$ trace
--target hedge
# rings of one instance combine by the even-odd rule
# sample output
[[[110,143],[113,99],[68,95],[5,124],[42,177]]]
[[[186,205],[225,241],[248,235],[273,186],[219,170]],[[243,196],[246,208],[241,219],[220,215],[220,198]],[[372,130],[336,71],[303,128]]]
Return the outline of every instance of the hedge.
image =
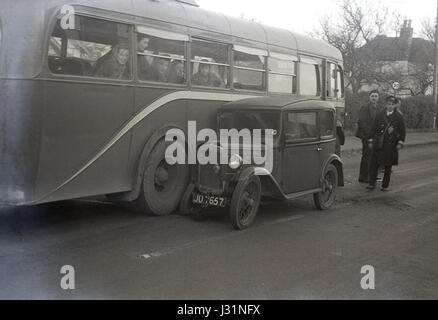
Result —
[[[402,100],[400,110],[404,116],[406,123],[408,129],[428,129],[433,127],[433,122],[435,107],[433,99],[431,96],[414,96]],[[354,95],[348,92],[346,94],[346,111],[345,126],[346,130],[353,131],[355,130],[358,119],[359,111],[362,106],[368,103],[369,99],[369,94],[365,92]],[[387,95],[381,94],[379,102],[382,106]]]

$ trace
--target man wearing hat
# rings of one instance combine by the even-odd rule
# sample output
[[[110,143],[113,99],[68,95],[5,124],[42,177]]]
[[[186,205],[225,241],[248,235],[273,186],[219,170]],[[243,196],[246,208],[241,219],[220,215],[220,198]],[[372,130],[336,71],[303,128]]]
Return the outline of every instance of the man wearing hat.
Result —
[[[379,166],[383,166],[385,169],[384,177],[381,190],[387,192],[390,182],[392,170],[392,166],[398,165],[399,159],[399,151],[403,148],[406,137],[405,122],[401,113],[397,111],[397,107],[399,100],[393,96],[389,96],[385,102],[385,110],[378,114],[373,124],[369,137],[369,147],[373,150],[372,152],[370,170],[370,179],[368,189],[373,191],[376,187],[377,176]]]
[[[378,90],[372,90],[369,94],[369,103],[361,107],[359,115],[358,128],[356,136],[362,140],[362,156],[361,160],[359,178],[359,182],[364,183],[369,183],[370,163],[372,152],[368,146],[368,140],[371,130],[373,124],[378,114],[382,111],[378,103],[380,95]]]

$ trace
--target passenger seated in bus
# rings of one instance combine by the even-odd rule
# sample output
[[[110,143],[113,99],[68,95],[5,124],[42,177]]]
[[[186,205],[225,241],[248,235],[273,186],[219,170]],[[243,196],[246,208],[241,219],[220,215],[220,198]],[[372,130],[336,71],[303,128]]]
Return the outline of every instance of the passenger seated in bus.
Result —
[[[225,87],[225,84],[223,80],[215,73],[211,71],[211,65],[210,65],[208,60],[203,58],[200,62],[198,72],[194,75],[192,79],[192,83],[196,85],[214,87]]]
[[[170,59],[165,58],[161,57],[156,57],[152,65],[152,73],[150,77],[149,76],[147,80],[155,81],[160,82],[168,82],[169,70]],[[169,55],[164,55],[167,56]]]
[[[128,64],[130,56],[130,52],[128,44],[118,44],[112,49],[110,59],[105,60],[98,69],[95,74],[96,77],[116,79],[129,79],[129,68]]]
[[[139,79],[144,80],[146,80],[151,77],[152,71],[152,66],[153,58],[148,56],[140,55],[138,55],[138,73]],[[138,53],[146,53],[146,49],[148,48],[150,40],[147,36],[141,35],[139,35],[137,45]]]
[[[184,69],[184,64],[182,61],[176,60],[171,63],[168,81],[169,83],[182,84],[186,83],[186,81]]]

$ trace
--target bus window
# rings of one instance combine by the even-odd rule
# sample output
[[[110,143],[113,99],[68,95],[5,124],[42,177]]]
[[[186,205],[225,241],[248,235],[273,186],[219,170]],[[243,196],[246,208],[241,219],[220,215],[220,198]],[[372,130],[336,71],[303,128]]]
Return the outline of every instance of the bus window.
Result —
[[[344,96],[344,77],[343,70],[339,65],[338,67],[337,84],[338,94],[338,98],[343,98]]]
[[[297,90],[296,75],[297,57],[288,56],[284,55],[284,57],[271,53],[271,58],[270,56],[268,60],[269,72],[269,91],[276,93],[282,93],[295,94]]]
[[[328,62],[327,65],[327,96],[330,97],[337,97],[338,95],[337,82],[337,65],[333,63]]]
[[[138,76],[140,80],[144,80],[180,84],[184,84],[187,82],[186,69],[185,46],[189,36],[176,34],[169,32],[143,27],[137,27],[138,32],[137,37],[137,62]]]
[[[48,55],[50,71],[56,74],[61,74],[83,76],[92,76],[104,78],[121,79],[125,80],[131,78],[131,60],[132,52],[129,39],[130,29],[128,25],[87,17],[77,16],[76,30],[64,30],[60,25],[60,20],[58,20],[49,42],[49,48]]]
[[[302,61],[300,64],[300,94],[303,95],[320,96],[321,89],[320,80],[320,69],[318,64],[311,64]]]
[[[265,78],[266,68],[266,61],[267,51],[238,46],[234,46],[234,65],[233,74],[234,78],[233,80],[234,88],[238,89],[249,90],[262,91],[266,90],[266,82]]]
[[[226,45],[214,42],[199,40],[192,40],[192,84],[196,86],[216,87],[225,88],[229,88],[229,73],[230,65],[228,59],[228,46]]]

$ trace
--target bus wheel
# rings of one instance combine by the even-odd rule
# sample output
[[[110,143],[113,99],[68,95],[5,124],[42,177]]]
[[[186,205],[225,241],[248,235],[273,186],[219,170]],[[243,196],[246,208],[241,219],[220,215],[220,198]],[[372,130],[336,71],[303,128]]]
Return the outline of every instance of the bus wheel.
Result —
[[[248,228],[253,224],[259,208],[261,197],[261,183],[260,179],[256,174],[247,179],[239,182],[234,191],[231,202],[230,215],[231,223],[236,230],[242,230]]]
[[[338,173],[337,169],[334,165],[330,164],[325,171],[324,178],[322,182],[322,191],[318,193],[314,194],[314,202],[317,209],[322,210],[327,210],[332,206],[336,199],[336,193],[338,185]]]
[[[161,140],[155,146],[147,159],[145,168],[140,196],[140,203],[150,213],[157,216],[167,215],[173,213],[178,207],[181,199],[187,187],[189,180],[189,166],[185,165],[169,165],[166,161],[165,157],[166,145],[165,141]]]

